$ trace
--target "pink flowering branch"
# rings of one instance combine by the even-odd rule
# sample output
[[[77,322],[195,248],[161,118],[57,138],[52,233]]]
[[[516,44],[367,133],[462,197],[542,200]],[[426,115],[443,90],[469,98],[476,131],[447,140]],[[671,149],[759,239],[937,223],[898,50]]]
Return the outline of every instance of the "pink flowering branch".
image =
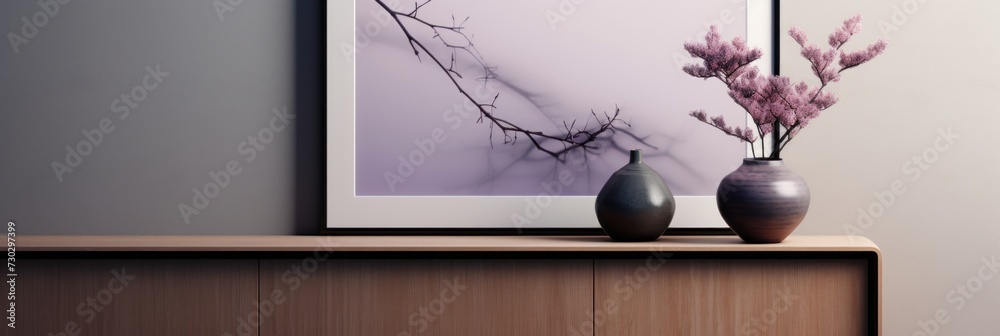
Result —
[[[742,38],[736,38],[729,42],[723,41],[717,27],[712,26],[703,43],[688,42],[683,46],[692,56],[703,60],[700,64],[688,64],[682,69],[693,77],[705,79],[718,79],[727,86],[731,99],[748,113],[756,126],[756,133],[762,138],[773,132],[778,132],[778,139],[768,156],[761,141],[761,156],[779,160],[781,150],[805,127],[822,112],[836,104],[839,100],[834,94],[824,91],[830,83],[839,82],[842,72],[864,64],[884,52],[888,42],[880,40],[864,49],[847,52],[841,50],[853,36],[861,32],[863,18],[859,15],[847,20],[828,37],[829,48],[825,49],[810,43],[806,34],[797,28],[792,28],[788,33],[801,47],[801,55],[809,62],[812,71],[819,81],[819,86],[812,86],[805,82],[794,84],[786,76],[760,75],[758,67],[749,65],[763,56],[759,49],[748,47]],[[728,127],[722,116],[709,118],[703,110],[692,111],[691,116],[745,142],[753,143],[756,139],[753,128]],[[751,145],[752,152],[756,158],[756,152]]]
[[[722,116],[720,116],[709,118],[704,110],[697,110],[690,113],[691,116],[722,131],[727,134],[738,138],[745,142],[753,143],[756,140],[754,132],[751,128],[747,127],[745,128],[728,126]],[[751,146],[752,152],[754,148]]]

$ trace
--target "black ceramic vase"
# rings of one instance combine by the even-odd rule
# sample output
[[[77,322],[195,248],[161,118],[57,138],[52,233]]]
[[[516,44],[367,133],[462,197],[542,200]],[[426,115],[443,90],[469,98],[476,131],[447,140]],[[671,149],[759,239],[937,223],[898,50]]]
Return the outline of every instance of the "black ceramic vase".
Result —
[[[806,215],[810,201],[810,192],[805,180],[787,168],[782,160],[756,159],[744,159],[742,165],[723,179],[717,192],[717,202],[720,213],[730,228],[747,243],[778,243],[784,240],[802,221]]]
[[[650,241],[658,239],[670,224],[675,212],[675,203],[673,195],[659,174],[643,163],[640,150],[632,150],[630,154],[630,162],[613,174],[597,195],[595,208],[598,220],[603,229],[613,240],[629,242]]]

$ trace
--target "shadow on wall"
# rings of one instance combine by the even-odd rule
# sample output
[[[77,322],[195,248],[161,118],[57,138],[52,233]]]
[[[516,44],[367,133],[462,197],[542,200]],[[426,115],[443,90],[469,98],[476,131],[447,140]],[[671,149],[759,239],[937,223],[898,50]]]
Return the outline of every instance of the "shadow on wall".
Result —
[[[326,10],[326,0],[301,0],[296,2],[295,15],[295,94],[296,108],[299,112],[296,123],[295,144],[295,189],[294,218],[296,234],[317,234],[324,223],[326,183],[325,164],[326,147],[325,143],[326,85],[326,24],[324,19]]]

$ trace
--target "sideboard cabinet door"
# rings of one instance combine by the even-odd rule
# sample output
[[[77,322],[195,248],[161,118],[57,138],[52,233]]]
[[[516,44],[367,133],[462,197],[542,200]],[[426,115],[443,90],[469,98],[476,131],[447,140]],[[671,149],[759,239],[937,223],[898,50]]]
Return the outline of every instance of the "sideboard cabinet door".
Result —
[[[867,260],[808,259],[794,260],[768,259],[675,259],[650,257],[645,259],[595,261],[595,327],[597,336],[635,335],[865,335],[867,331]]]
[[[434,260],[414,259],[392,260],[383,259],[345,260],[296,259],[262,260],[260,298],[275,302],[273,312],[262,311],[261,335],[269,336],[290,335],[479,335],[592,335],[593,260],[498,260],[448,259]]]
[[[120,260],[66,259],[22,259],[19,264],[16,292],[17,322],[15,335],[67,336],[74,335],[140,335],[149,336],[204,335],[208,336],[237,335],[240,321],[252,318],[256,310],[258,283],[258,260],[204,260],[124,259]]]

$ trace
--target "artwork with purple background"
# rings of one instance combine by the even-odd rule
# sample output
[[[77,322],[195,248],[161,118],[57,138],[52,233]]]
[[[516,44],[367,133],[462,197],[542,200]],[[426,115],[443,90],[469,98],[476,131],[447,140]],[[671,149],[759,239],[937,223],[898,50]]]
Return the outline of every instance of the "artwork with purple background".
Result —
[[[560,186],[559,196],[595,196],[609,176],[627,162],[629,149],[642,149],[645,163],[660,173],[676,196],[713,196],[720,180],[739,165],[746,152],[745,144],[720,136],[689,117],[687,112],[701,108],[734,120],[746,115],[721,89],[722,83],[693,79],[679,69],[693,60],[682,48],[685,41],[701,40],[711,24],[721,24],[723,37],[746,36],[745,2],[735,0],[616,1],[514,0],[433,0],[414,11],[414,3],[384,0],[356,0],[356,178],[355,193],[359,196],[521,196],[554,193],[546,182],[559,181],[560,174],[572,177]],[[409,40],[400,23],[414,40]],[[475,44],[468,47],[466,36]],[[428,24],[439,26],[436,32]]]

